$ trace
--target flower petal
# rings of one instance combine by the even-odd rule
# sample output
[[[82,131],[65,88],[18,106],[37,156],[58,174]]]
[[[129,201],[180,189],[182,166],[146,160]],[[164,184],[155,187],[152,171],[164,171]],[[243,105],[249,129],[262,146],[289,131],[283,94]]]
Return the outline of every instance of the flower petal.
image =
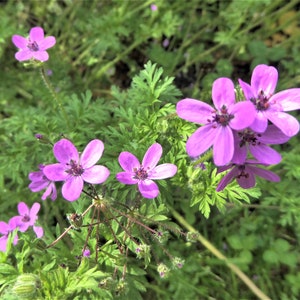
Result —
[[[254,174],[248,170],[248,173],[247,170],[247,165],[245,171],[246,173],[247,171],[248,176],[239,176],[239,174],[237,174],[236,179],[238,183],[242,188],[247,189],[254,187],[256,183]]]
[[[104,145],[102,141],[96,139],[91,141],[90,141],[86,147],[81,155],[80,159],[80,163],[84,169],[85,169],[89,168],[97,163],[97,162],[101,157],[104,149]]]
[[[78,162],[79,158],[79,156],[78,152],[76,148],[69,140],[65,139],[62,139],[56,143],[55,144],[53,148],[54,155],[59,162],[64,163],[68,163],[72,160],[76,162]],[[47,175],[46,176],[49,178]]]
[[[215,139],[213,147],[213,156],[214,162],[217,166],[221,166],[225,165],[230,162],[233,156],[234,150],[234,142],[232,130],[227,126],[219,126],[217,130]]]
[[[12,37],[12,41],[15,46],[20,49],[26,49],[27,47],[28,40],[25,38],[19,35],[13,35]]]
[[[15,216],[10,219],[10,222],[14,224],[14,226],[11,225],[11,227],[10,231],[12,231],[16,228],[18,227],[18,230],[22,232],[28,231],[27,230],[31,225],[29,221],[23,221],[24,216]]]
[[[43,51],[54,46],[56,44],[56,40],[55,37],[51,36],[48,36],[39,43],[39,50],[42,51]]]
[[[2,252],[6,252],[7,244],[8,237],[5,235],[1,237],[0,238],[0,251]]]
[[[110,172],[105,166],[97,165],[90,168],[84,170],[84,172],[81,176],[84,181],[93,184],[99,184],[103,183],[107,179],[110,174]]]
[[[34,57],[35,59],[43,62],[48,60],[49,58],[49,56],[47,52],[45,51],[35,51],[37,52],[32,52],[33,59]]]
[[[268,124],[268,120],[264,112],[258,111],[257,110],[256,116],[253,122],[249,127],[254,131],[259,133],[264,132],[267,128]]]
[[[244,93],[245,99],[251,101],[249,100],[254,99],[256,98],[254,94],[253,93],[251,86],[247,83],[240,79],[238,81],[241,88],[243,92]]]
[[[150,179],[163,179],[172,177],[176,174],[177,170],[177,166],[173,164],[167,163],[155,167],[150,173],[148,177]]]
[[[46,165],[43,170],[44,173],[47,178],[52,181],[63,181],[67,179],[70,175],[65,171],[66,169],[65,165],[59,163],[55,163],[57,164]]]
[[[287,142],[290,138],[290,137],[285,135],[279,128],[272,124],[268,126],[265,132],[258,135],[257,136],[258,141],[265,144],[282,144]]]
[[[222,178],[217,187],[216,190],[218,192],[222,191],[234,178],[238,175],[239,171],[237,167],[235,167],[231,170]]]
[[[271,97],[272,98],[268,101],[272,104],[275,104],[279,102],[281,106],[284,111],[290,111],[300,109],[300,88],[291,88],[293,89],[288,89],[277,93]]]
[[[182,100],[177,103],[176,107],[176,111],[179,117],[185,120],[201,124],[206,124],[208,123],[208,119],[210,118],[212,114],[215,114],[215,109],[206,103],[198,100],[192,99],[187,98]]]
[[[133,178],[133,173],[125,172],[121,172],[116,174],[116,179],[121,182],[121,183],[130,185],[137,184],[138,182],[138,180]]]
[[[234,139],[235,143],[234,144],[234,153],[232,159],[231,158],[232,163],[237,164],[244,164],[246,160],[247,156],[247,147],[246,145],[240,146],[239,141],[238,139],[237,141],[235,137]]]
[[[144,198],[152,199],[153,198],[157,197],[159,193],[159,190],[157,184],[151,180],[146,180],[144,181],[140,181],[138,184],[138,186],[139,190]]]
[[[38,181],[30,183],[28,187],[29,187],[29,189],[33,192],[38,192],[44,189],[48,186],[49,182],[50,181]]]
[[[211,124],[207,124],[197,129],[191,136],[188,140],[186,144],[186,147],[188,155],[192,157],[196,157],[202,154],[210,148],[214,142],[216,134],[216,128]]]
[[[282,131],[285,135],[290,137],[296,135],[299,131],[299,124],[298,120],[291,115],[288,114],[284,112],[271,112],[265,111],[266,115],[270,121]]]
[[[240,130],[244,129],[252,124],[257,114],[254,105],[249,101],[241,101],[243,102],[239,102],[232,106],[230,108],[228,111],[229,113],[234,115],[234,117],[229,123],[230,127],[236,130]]]
[[[162,153],[162,148],[160,144],[156,143],[149,147],[145,154],[142,162],[142,166],[146,169],[151,170],[156,166],[161,157]]]
[[[254,145],[249,144],[249,149],[254,158],[256,158],[260,163],[267,164],[278,164],[282,159],[281,155],[275,150],[268,146],[263,144],[252,146]]]
[[[30,211],[27,205],[25,204],[27,203],[21,202],[18,205],[18,211],[20,215],[21,216],[30,215]]]
[[[140,166],[140,164],[137,158],[132,153],[128,152],[121,152],[118,159],[119,161],[119,163],[124,170],[131,173],[134,169],[138,169]]]
[[[44,177],[44,175],[42,171],[35,171],[37,172],[33,172],[29,173],[28,177],[29,179],[30,180],[34,182],[45,181],[43,177]]]
[[[33,52],[28,49],[24,49],[26,50],[22,50],[18,51],[15,55],[15,58],[19,61],[23,61],[30,60],[33,56]]]
[[[37,238],[41,238],[44,234],[44,231],[42,227],[34,226],[33,225],[33,229],[36,234]]]
[[[9,227],[9,226],[6,222],[0,221],[0,234],[4,234],[4,235],[8,233],[10,228]]]
[[[79,176],[75,176],[77,177],[72,177],[63,184],[62,189],[62,194],[65,199],[69,201],[74,201],[78,199],[79,198],[83,188],[83,179]]]
[[[249,166],[248,164],[247,168],[254,174],[267,180],[275,182],[279,182],[280,181],[280,177],[276,174],[268,170],[260,168],[253,166]]]
[[[40,209],[41,205],[39,203],[35,202],[31,208],[30,210],[30,214],[29,214],[31,219],[37,219],[37,215]]]
[[[29,34],[31,42],[35,42],[34,41],[38,43],[38,45],[40,41],[41,42],[44,38],[44,30],[40,27],[35,27],[31,29]]]
[[[212,97],[214,105],[218,110],[221,110],[222,106],[224,106],[228,107],[231,105],[235,103],[235,94],[234,85],[231,79],[227,78],[218,78],[218,79],[214,81],[212,89]]]
[[[54,201],[56,200],[57,196],[57,192],[55,184],[52,182],[51,182],[45,191],[41,198],[42,200],[46,200],[46,198],[50,196],[51,200]]]
[[[258,96],[259,91],[264,91],[264,94],[268,97],[269,97],[274,94],[278,79],[278,73],[276,69],[273,67],[262,64],[257,66],[256,66],[253,71],[251,79],[251,86],[255,93],[256,98]]]

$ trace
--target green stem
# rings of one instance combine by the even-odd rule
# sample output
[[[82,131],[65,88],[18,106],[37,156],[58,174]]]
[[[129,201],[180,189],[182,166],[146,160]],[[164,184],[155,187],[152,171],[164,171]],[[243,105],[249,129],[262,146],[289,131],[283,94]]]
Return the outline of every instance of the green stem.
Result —
[[[69,119],[67,114],[62,103],[57,95],[57,94],[53,86],[49,80],[46,74],[45,75],[45,70],[43,66],[42,66],[40,70],[41,76],[45,85],[49,91],[55,101],[57,105],[61,111],[65,120],[66,120],[68,130],[70,131],[71,128]]]
[[[169,207],[169,209],[178,222],[188,230],[192,232],[197,232],[197,238],[200,243],[204,246],[214,255],[221,260],[225,262],[228,267],[240,278],[257,297],[262,300],[271,300],[268,296],[263,293],[247,275],[243,272],[234,264],[229,261],[226,256],[225,256],[213,245],[192,226],[178,213],[171,207]]]

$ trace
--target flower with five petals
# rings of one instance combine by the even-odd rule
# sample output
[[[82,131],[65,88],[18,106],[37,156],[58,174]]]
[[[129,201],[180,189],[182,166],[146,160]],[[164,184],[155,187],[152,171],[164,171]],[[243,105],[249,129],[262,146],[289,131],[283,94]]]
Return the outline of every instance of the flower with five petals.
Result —
[[[55,164],[47,165],[44,167],[43,171],[47,178],[52,181],[64,181],[62,188],[62,194],[65,199],[69,201],[74,201],[78,199],[83,189],[84,182],[95,184],[101,184],[107,179],[110,173],[108,169],[104,166],[99,165],[95,165],[102,155],[104,148],[103,142],[97,139],[90,141],[80,156],[75,146],[67,139],[62,139],[56,143],[53,148],[54,155],[59,162]]]
[[[144,198],[148,198],[151,199],[157,197],[159,193],[159,190],[157,185],[153,180],[169,178],[175,175],[177,171],[177,167],[173,164],[167,163],[156,166],[161,157],[162,153],[162,148],[160,144],[156,143],[151,145],[145,154],[141,164],[140,163],[136,156],[129,152],[122,152],[119,157],[119,162],[121,166],[125,172],[121,172],[116,175],[117,180],[124,184],[132,185],[137,184],[139,190]]]
[[[15,58],[19,61],[24,61],[29,60],[33,58],[39,61],[47,61],[49,57],[48,53],[46,51],[47,49],[52,47],[55,45],[56,41],[55,37],[52,36],[44,37],[44,30],[40,27],[35,27],[30,30],[28,39],[19,35],[13,35],[12,40],[13,44],[20,50],[15,54]]]

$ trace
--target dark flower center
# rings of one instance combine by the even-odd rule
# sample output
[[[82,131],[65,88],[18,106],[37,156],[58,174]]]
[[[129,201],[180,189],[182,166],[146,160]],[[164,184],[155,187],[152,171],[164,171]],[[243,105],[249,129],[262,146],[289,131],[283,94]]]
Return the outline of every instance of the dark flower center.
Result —
[[[76,162],[72,160],[71,160],[69,164],[66,164],[71,167],[67,170],[65,171],[69,174],[73,176],[79,176],[83,174],[84,172],[84,170],[81,165]]]
[[[39,51],[39,49],[38,45],[35,41],[31,42],[29,39],[27,46],[28,49],[35,52],[38,51]]]
[[[238,135],[241,140],[240,139],[239,146],[241,147],[245,146],[248,143],[254,146],[259,145],[260,143],[257,139],[257,137],[260,137],[261,135],[254,132],[248,129],[246,129],[246,130],[238,132]]]
[[[30,218],[27,214],[23,216],[22,221],[23,222],[29,222],[30,220]]]
[[[231,120],[235,117],[234,116],[228,113],[227,107],[224,104],[221,108],[220,112],[216,113],[216,114],[213,119],[213,121],[219,124],[224,127],[228,125],[230,121]]]
[[[245,165],[239,165],[238,168],[240,172],[236,177],[237,179],[238,177],[238,179],[243,177],[247,178],[249,177],[249,173],[245,172]]]
[[[268,101],[270,97],[266,96],[263,90],[262,90],[258,93],[258,97],[255,99],[256,98],[251,98],[250,101],[255,105],[257,110],[260,111],[264,111],[268,109],[269,108],[269,104]]]
[[[135,168],[134,170],[134,174],[135,173],[133,178],[136,179],[140,180],[144,180],[148,178],[148,174],[146,170],[145,170],[143,166],[142,166],[138,169]]]

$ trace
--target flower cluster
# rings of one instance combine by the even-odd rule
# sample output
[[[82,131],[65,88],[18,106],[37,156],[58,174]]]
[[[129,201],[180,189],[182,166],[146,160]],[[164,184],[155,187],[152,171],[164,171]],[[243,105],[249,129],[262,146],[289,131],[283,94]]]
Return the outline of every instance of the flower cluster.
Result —
[[[106,181],[110,174],[110,171],[105,166],[95,165],[101,157],[104,150],[104,143],[97,139],[90,141],[80,156],[75,146],[68,139],[62,139],[54,144],[53,151],[58,163],[46,165],[40,165],[40,171],[30,173],[28,178],[32,181],[29,186],[32,192],[37,192],[46,189],[42,197],[44,201],[49,195],[53,201],[57,198],[57,194],[55,182],[62,181],[62,196],[69,201],[76,201],[80,196],[84,187],[84,182],[91,184],[100,184]],[[154,198],[158,196],[159,192],[158,185],[152,180],[169,178],[175,175],[177,171],[177,166],[168,163],[156,166],[162,155],[162,148],[160,144],[154,143],[147,151],[143,159],[142,164],[140,164],[137,158],[130,152],[122,152],[119,157],[119,163],[125,172],[121,172],[116,175],[117,180],[122,183],[132,185],[136,183],[143,197],[148,198]]]
[[[249,188],[255,185],[255,175],[259,176],[271,181],[279,181],[280,179],[277,175],[270,171],[259,168],[254,165],[266,166],[279,163],[282,156],[268,145],[275,144],[281,144],[286,142],[299,131],[299,123],[294,117],[284,112],[300,109],[300,89],[296,88],[285,90],[275,94],[278,77],[278,71],[273,67],[259,64],[253,71],[250,85],[239,79],[239,84],[245,97],[244,101],[236,102],[234,84],[229,78],[220,78],[214,81],[212,89],[212,98],[215,108],[204,102],[189,98],[179,101],[176,108],[178,116],[183,119],[203,125],[195,131],[187,141],[186,148],[189,156],[196,158],[213,146],[213,156],[214,162],[219,168],[218,173],[230,169],[232,170],[222,179],[216,190],[222,191],[228,183],[235,178],[243,188]]]
[[[0,251],[5,252],[7,248],[7,243],[10,235],[15,231],[26,232],[31,226],[35,233],[38,238],[42,237],[44,233],[43,228],[35,225],[38,218],[37,215],[40,209],[40,204],[35,202],[30,210],[27,205],[23,202],[18,203],[18,209],[19,215],[12,217],[7,223],[0,220],[0,233],[2,236],[0,239]],[[18,242],[18,235],[16,234],[13,239],[13,245],[16,245]]]

